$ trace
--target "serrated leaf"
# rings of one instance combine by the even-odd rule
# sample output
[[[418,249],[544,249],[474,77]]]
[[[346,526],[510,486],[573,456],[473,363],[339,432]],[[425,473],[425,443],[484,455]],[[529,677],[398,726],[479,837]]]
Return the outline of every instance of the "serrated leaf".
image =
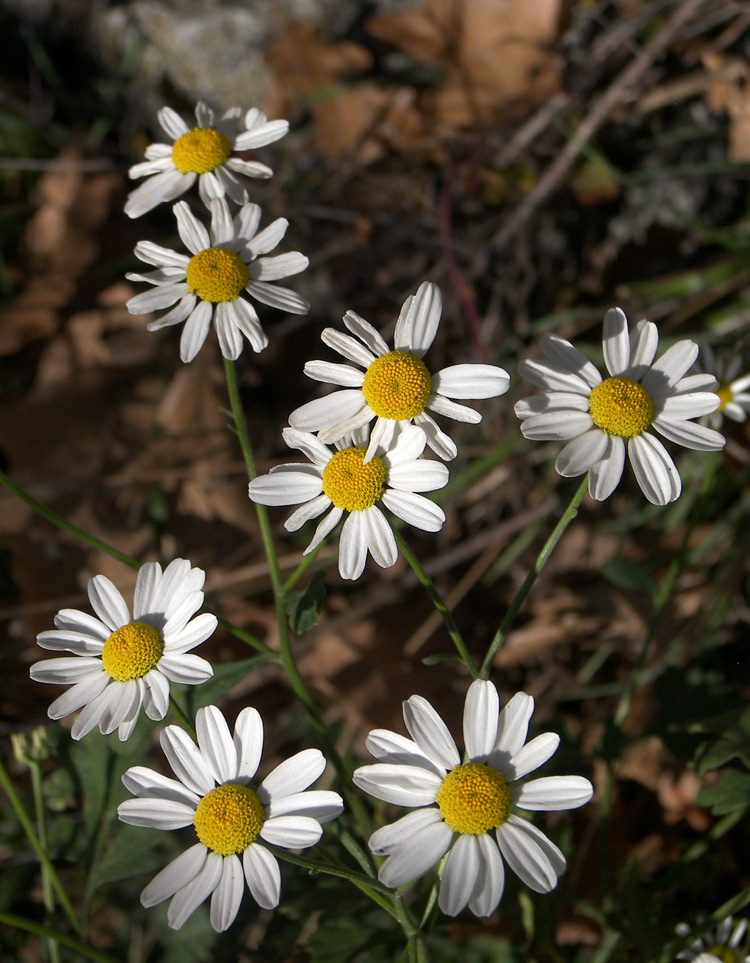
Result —
[[[746,773],[736,769],[729,769],[717,784],[699,791],[696,798],[698,805],[709,807],[714,815],[719,816],[745,809],[750,808],[750,773]]]
[[[325,602],[326,593],[324,584],[325,576],[325,571],[318,571],[312,577],[304,590],[289,593],[286,603],[287,614],[290,627],[295,635],[301,635],[315,627],[321,610]]]
[[[620,588],[626,590],[640,592],[651,595],[654,585],[653,579],[638,563],[626,558],[619,557],[606,561],[601,568],[601,575],[611,583]]]

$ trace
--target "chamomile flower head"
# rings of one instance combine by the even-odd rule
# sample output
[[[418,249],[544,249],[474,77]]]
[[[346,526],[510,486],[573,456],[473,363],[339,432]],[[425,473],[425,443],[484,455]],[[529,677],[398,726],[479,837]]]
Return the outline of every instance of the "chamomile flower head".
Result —
[[[136,798],[121,803],[117,810],[120,820],[130,825],[172,830],[193,826],[197,841],[162,870],[141,893],[142,906],[149,908],[171,898],[167,919],[171,927],[178,930],[204,900],[211,896],[210,921],[216,932],[225,931],[236,919],[246,884],[255,902],[264,909],[273,909],[280,901],[280,870],[276,859],[263,843],[294,850],[315,846],[322,834],[322,824],[337,817],[344,807],[341,797],[333,791],[304,791],[321,776],[327,763],[318,749],[303,750],[277,766],[261,783],[255,780],[263,749],[263,723],[257,710],[247,707],[240,712],[232,734],[222,713],[214,705],[199,709],[196,715],[197,744],[178,726],[167,726],[159,739],[176,780],[137,765],[123,775],[123,784]]]
[[[379,763],[358,768],[352,777],[357,786],[374,797],[415,811],[376,831],[368,842],[374,854],[388,857],[379,870],[379,880],[388,887],[397,888],[424,874],[447,854],[440,883],[439,906],[446,915],[455,916],[468,905],[475,916],[491,916],[502,898],[505,882],[505,863],[536,893],[552,891],[566,867],[565,856],[536,826],[518,814],[516,810],[553,811],[577,808],[590,801],[594,789],[588,780],[579,776],[544,777],[525,782],[523,778],[544,764],[556,751],[560,737],[548,732],[526,741],[534,700],[529,694],[517,693],[500,712],[498,692],[492,682],[477,680],[469,687],[464,708],[463,731],[468,761],[463,762],[447,726],[429,702],[416,694],[404,703],[404,720],[412,739],[388,730],[372,730],[366,744]]]
[[[415,426],[407,426],[397,432],[393,446],[388,450],[377,449],[368,461],[365,456],[368,450],[366,433],[360,431],[351,438],[342,439],[333,451],[312,434],[291,428],[284,429],[283,436],[288,446],[305,452],[311,463],[281,465],[250,482],[248,495],[257,503],[274,506],[302,504],[284,523],[287,531],[296,531],[307,521],[328,512],[318,526],[305,554],[316,548],[346,514],[339,543],[339,572],[344,579],[357,579],[364,569],[368,551],[380,567],[389,568],[397,560],[397,547],[392,529],[381,509],[381,505],[403,520],[425,531],[438,532],[445,520],[443,510],[419,493],[442,488],[448,482],[448,470],[443,464],[421,458],[426,442],[425,432]]]
[[[283,311],[304,315],[309,309],[308,303],[294,292],[271,282],[297,274],[306,268],[309,259],[298,251],[267,257],[284,236],[288,226],[286,219],[279,218],[258,233],[261,210],[256,204],[246,203],[232,220],[226,200],[220,199],[210,201],[211,219],[210,231],[193,215],[185,202],[179,202],[173,207],[180,236],[191,255],[180,254],[149,241],[138,242],[134,252],[141,260],[158,268],[146,275],[127,273],[128,280],[148,282],[152,288],[133,297],[127,303],[128,312],[135,315],[175,306],[147,326],[150,331],[185,322],[180,343],[180,355],[183,363],[192,361],[204,343],[213,321],[223,356],[234,361],[242,351],[244,336],[257,353],[269,343],[250,298]]]
[[[253,108],[243,115],[241,108],[233,107],[215,121],[214,112],[205,104],[199,101],[195,110],[197,125],[190,128],[175,111],[168,107],[161,108],[158,115],[159,123],[171,142],[150,144],[145,150],[146,161],[130,167],[130,178],[148,178],[141,185],[131,192],[125,206],[125,213],[132,218],[137,218],[163,202],[169,202],[185,193],[197,180],[201,198],[208,207],[212,199],[227,197],[239,204],[246,204],[248,195],[239,175],[255,178],[270,178],[273,172],[269,167],[256,161],[249,161],[233,155],[239,151],[244,151],[264,146],[280,139],[288,132],[289,124],[283,120],[269,122],[261,110]]]
[[[51,704],[47,714],[55,721],[81,708],[70,734],[77,741],[98,725],[104,735],[117,729],[120,740],[126,740],[132,732],[142,707],[151,720],[163,719],[169,706],[169,682],[196,685],[214,675],[210,663],[190,652],[214,632],[218,619],[207,612],[192,618],[204,602],[203,587],[205,573],[185,559],[175,559],[163,571],[159,563],[147,563],[138,570],[132,614],[115,584],[100,574],[89,580],[88,595],[96,616],[72,609],[63,609],[55,616],[55,629],[40,633],[36,639],[42,648],[70,652],[73,656],[36,662],[29,671],[34,681],[72,686]]]
[[[700,369],[716,378],[718,385],[716,392],[720,400],[719,408],[710,415],[710,421],[714,428],[719,428],[724,416],[736,422],[744,422],[750,409],[750,374],[738,377],[742,364],[740,357],[735,357],[726,366],[718,360],[710,346],[701,346]]]
[[[508,390],[509,376],[503,368],[484,364],[457,364],[431,373],[422,358],[435,338],[441,318],[441,294],[436,284],[425,282],[405,301],[396,325],[393,350],[389,347],[374,327],[350,310],[342,319],[350,335],[328,328],[323,331],[322,340],[354,365],[315,361],[306,363],[304,371],[310,378],[339,386],[343,389],[308,403],[295,410],[290,417],[291,426],[303,431],[316,432],[323,443],[333,442],[375,419],[365,460],[369,462],[378,446],[387,447],[397,425],[413,422],[426,432],[428,446],[446,461],[457,455],[456,444],[436,424],[427,409],[461,422],[479,423],[482,415],[452,399],[482,399],[501,395]]]
[[[671,441],[696,450],[720,450],[726,442],[722,434],[690,420],[718,409],[720,401],[715,392],[716,380],[711,374],[686,374],[697,358],[698,346],[688,339],[676,343],[654,361],[658,343],[658,331],[654,323],[641,320],[630,333],[626,316],[619,308],[608,311],[604,320],[603,344],[604,358],[609,376],[603,380],[598,370],[571,343],[555,335],[546,335],[541,344],[546,360],[521,362],[518,373],[545,391],[542,395],[519,401],[515,407],[524,437],[535,440],[562,440],[567,442],[554,465],[559,474],[570,477],[589,472],[589,493],[595,500],[606,500],[620,481],[627,452],[638,483],[649,502],[662,506],[676,499],[681,491],[681,478],[671,457],[651,428]]]
[[[677,955],[678,960],[694,961],[692,963],[750,963],[750,955],[747,951],[747,941],[745,937],[748,922],[746,918],[740,919],[735,926],[731,915],[719,924],[715,931],[710,931],[695,940],[690,947]],[[675,929],[679,936],[685,938],[690,935],[691,929],[686,923],[679,923]]]

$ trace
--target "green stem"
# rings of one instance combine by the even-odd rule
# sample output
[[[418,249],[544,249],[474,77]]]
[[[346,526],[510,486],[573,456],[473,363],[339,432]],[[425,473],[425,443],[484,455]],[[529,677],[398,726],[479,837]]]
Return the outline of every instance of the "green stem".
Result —
[[[361,800],[350,791],[350,774],[333,741],[314,701],[297,667],[292,649],[290,632],[286,609],[286,592],[274,543],[269,516],[265,506],[254,502],[269,570],[279,635],[280,658],[288,679],[295,694],[303,706],[328,757],[334,765],[341,781],[342,791],[351,807],[360,817],[364,816]],[[257,477],[257,470],[247,423],[242,406],[235,364],[225,358],[224,366],[231,412],[246,468],[248,478],[252,480]]]
[[[489,678],[494,660],[505,640],[519,610],[558,542],[569,525],[577,515],[588,486],[588,475],[586,475],[558,523],[539,554],[532,568],[518,591],[492,641],[478,676],[483,679]]]
[[[169,701],[170,709],[181,725],[193,739],[196,739],[196,735],[194,726],[190,721],[187,715],[179,705],[172,694],[170,692]]]
[[[0,483],[9,491],[32,508],[35,512],[60,529],[67,532],[91,547],[112,557],[132,568],[136,569],[140,567],[138,561],[68,522],[60,516],[37,501],[33,497],[13,483],[4,473],[0,471]]]
[[[73,950],[81,957],[99,963],[119,963],[116,959],[104,952],[86,946],[74,938],[50,927],[41,925],[12,913],[0,912],[0,922],[37,935],[48,940],[52,940]]]
[[[323,547],[324,542],[322,542],[306,556],[305,556],[302,561],[287,579],[283,586],[285,594],[291,591],[293,588],[310,567]]]
[[[45,849],[41,844],[30,819],[7,771],[0,761],[0,784],[4,790],[29,841],[37,856],[43,871],[47,876],[70,923],[79,935],[82,935],[82,928],[65,889]]]
[[[35,759],[30,759],[26,761],[30,770],[32,789],[40,846],[46,853],[48,850],[47,828],[40,764]],[[51,881],[46,868],[42,864],[42,889],[44,906],[50,918],[54,912],[54,895]],[[60,952],[59,945],[53,936],[46,939],[49,960],[53,963],[60,963]]]
[[[419,580],[426,590],[435,608],[440,614],[462,662],[466,665],[474,679],[479,678],[479,673],[470,655],[451,613],[435,585],[417,558],[399,532],[394,530],[395,537],[399,548]]]

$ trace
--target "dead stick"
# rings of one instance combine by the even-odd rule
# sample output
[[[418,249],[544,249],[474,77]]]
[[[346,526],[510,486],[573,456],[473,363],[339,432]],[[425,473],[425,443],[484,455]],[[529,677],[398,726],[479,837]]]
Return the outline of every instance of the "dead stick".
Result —
[[[626,97],[652,64],[666,48],[700,5],[703,0],[683,0],[662,29],[634,58],[597,100],[574,134],[557,157],[548,167],[537,183],[536,187],[516,209],[492,240],[492,249],[496,252],[506,246],[515,236],[523,225],[551,193],[557,189],[571,168],[582,148],[594,135]]]

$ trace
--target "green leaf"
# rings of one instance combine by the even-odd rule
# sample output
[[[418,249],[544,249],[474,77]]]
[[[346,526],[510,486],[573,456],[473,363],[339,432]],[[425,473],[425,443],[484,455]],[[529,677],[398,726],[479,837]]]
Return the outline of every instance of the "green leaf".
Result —
[[[640,592],[650,595],[654,587],[654,580],[638,563],[626,558],[619,557],[607,561],[601,568],[601,575],[614,585],[624,590]]]
[[[216,704],[228,691],[262,665],[266,664],[268,660],[266,656],[260,655],[236,662],[214,665],[214,675],[201,685],[180,687],[181,690],[177,696],[178,704],[190,715],[194,715],[198,708],[211,704]]]
[[[295,635],[301,635],[315,627],[317,623],[319,614],[325,602],[326,593],[324,584],[325,576],[325,571],[318,571],[313,575],[305,589],[289,593],[286,601],[287,613],[290,627]]]
[[[453,661],[462,662],[455,653],[436,653],[426,657],[422,661],[422,663],[427,666],[434,665],[449,661]]]
[[[159,868],[162,860],[156,851],[161,842],[161,834],[156,831],[146,831],[142,828],[118,824],[118,829],[111,844],[93,870],[90,879],[91,892],[106,884],[119,881],[130,877],[152,872]]]
[[[750,808],[750,773],[746,773],[736,769],[728,769],[717,785],[699,790],[696,799],[698,805],[710,807],[713,814],[719,816],[745,809]]]
[[[716,741],[701,748],[698,759],[697,767],[700,775],[721,768],[736,757],[750,770],[750,707],[737,717],[724,715],[717,720],[713,720],[702,728],[706,731],[716,733],[718,737]]]

